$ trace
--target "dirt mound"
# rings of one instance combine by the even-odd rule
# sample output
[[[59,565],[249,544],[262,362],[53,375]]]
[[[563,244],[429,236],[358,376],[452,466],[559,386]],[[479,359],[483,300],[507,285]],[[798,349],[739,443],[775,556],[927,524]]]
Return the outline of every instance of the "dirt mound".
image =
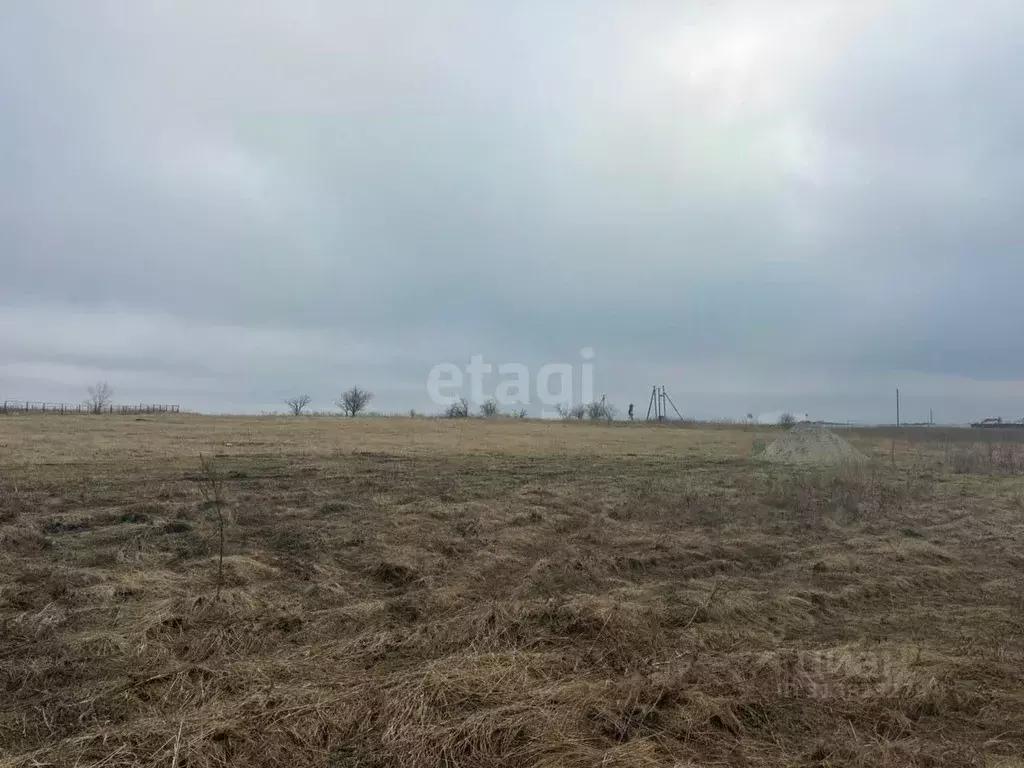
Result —
[[[820,426],[806,422],[798,424],[764,450],[761,457],[769,461],[784,463],[837,464],[866,462],[866,457],[840,436]]]

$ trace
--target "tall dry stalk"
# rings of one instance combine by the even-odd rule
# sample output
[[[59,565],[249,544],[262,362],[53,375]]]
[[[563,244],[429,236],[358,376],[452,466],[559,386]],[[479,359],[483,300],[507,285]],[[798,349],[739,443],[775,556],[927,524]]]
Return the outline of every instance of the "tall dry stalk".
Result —
[[[225,533],[225,522],[223,492],[223,478],[212,460],[200,453],[200,475],[197,481],[201,492],[205,501],[213,506],[216,511],[219,531],[219,551],[216,593],[215,600],[219,602],[223,581],[223,568],[226,538]]]

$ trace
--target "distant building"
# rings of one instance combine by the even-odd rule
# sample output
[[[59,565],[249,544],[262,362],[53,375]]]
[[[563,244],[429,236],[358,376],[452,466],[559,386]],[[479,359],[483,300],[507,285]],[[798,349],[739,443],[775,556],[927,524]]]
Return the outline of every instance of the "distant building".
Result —
[[[1005,421],[1000,417],[992,417],[971,424],[971,428],[1024,428],[1024,420],[1014,421],[1016,422]]]

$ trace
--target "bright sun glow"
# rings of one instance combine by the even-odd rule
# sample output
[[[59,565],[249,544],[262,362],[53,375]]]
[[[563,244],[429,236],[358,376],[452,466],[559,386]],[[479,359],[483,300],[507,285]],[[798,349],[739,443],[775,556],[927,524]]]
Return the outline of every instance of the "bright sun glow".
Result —
[[[703,25],[688,28],[684,33],[674,35],[660,47],[660,68],[671,80],[684,88],[690,97],[698,99],[710,111],[724,117],[752,107],[766,96],[766,91],[777,87],[773,55],[780,42],[771,31],[753,26],[733,25],[714,27]]]
[[[696,84],[703,84],[713,80],[721,84],[721,80],[734,81],[745,79],[753,72],[759,60],[765,54],[767,47],[765,34],[752,29],[738,29],[708,41],[702,46],[698,44],[687,51],[679,51],[678,61],[669,64],[676,70],[676,74],[684,76]]]
[[[689,19],[675,28],[657,32],[650,49],[657,58],[657,67],[677,88],[681,88],[688,104],[697,105],[708,114],[728,119],[745,114],[758,114],[775,109],[817,69],[814,63],[829,59],[829,41],[836,42],[853,21],[850,13],[834,3],[823,3],[810,11],[803,5],[800,13],[777,9],[770,13],[748,8],[744,11]]]
[[[681,19],[678,27],[659,30],[647,41],[656,59],[656,68],[678,88],[683,88],[689,104],[695,101],[712,115],[727,118],[773,110],[786,102],[792,94],[814,78],[816,73],[840,50],[856,29],[871,19],[885,5],[883,0],[866,0],[862,3],[849,3],[844,0],[822,0],[813,4],[748,6],[741,10]]]

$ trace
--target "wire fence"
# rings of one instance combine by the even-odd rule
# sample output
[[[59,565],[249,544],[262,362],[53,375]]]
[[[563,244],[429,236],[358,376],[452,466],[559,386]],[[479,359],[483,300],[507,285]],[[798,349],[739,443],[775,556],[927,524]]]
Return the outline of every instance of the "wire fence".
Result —
[[[179,413],[179,405],[152,404],[120,405],[109,404],[98,408],[92,405],[83,403],[76,404],[53,403],[30,401],[8,401],[0,401],[0,414],[14,414],[41,413],[59,415],[89,414],[102,415],[131,415],[148,414]]]

